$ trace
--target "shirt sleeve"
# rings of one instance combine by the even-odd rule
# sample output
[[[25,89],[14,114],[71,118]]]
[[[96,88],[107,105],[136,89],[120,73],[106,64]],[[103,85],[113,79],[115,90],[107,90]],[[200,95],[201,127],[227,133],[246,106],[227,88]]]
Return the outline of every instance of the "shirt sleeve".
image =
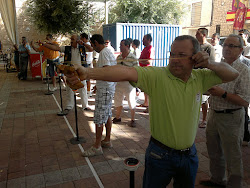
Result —
[[[222,83],[222,79],[218,76],[217,76],[215,72],[208,69],[199,69],[196,71],[201,71],[203,79],[203,93],[205,92],[212,87],[212,86],[217,85]]]
[[[241,77],[239,82],[236,86],[236,94],[240,96],[243,99],[249,103],[250,101],[250,69],[249,68],[245,69],[240,73],[240,77]]]
[[[150,96],[152,92],[150,92],[154,89],[156,81],[157,73],[154,72],[155,67],[144,67],[137,66],[133,67],[135,68],[138,74],[138,81],[136,82],[130,82],[132,86],[140,88],[141,90]]]
[[[245,56],[250,56],[250,46],[246,46],[244,49],[243,54]]]

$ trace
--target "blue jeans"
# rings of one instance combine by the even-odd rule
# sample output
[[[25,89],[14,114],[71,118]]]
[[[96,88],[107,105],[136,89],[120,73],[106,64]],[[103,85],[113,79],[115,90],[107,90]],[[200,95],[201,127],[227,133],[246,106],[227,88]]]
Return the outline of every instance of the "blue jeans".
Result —
[[[168,151],[158,146],[154,143],[151,140],[146,151],[145,160],[145,168],[143,180],[143,188],[165,188],[170,183],[172,178],[174,179],[174,188],[194,188],[196,175],[198,167],[198,160],[196,148],[194,144],[190,149],[190,154],[183,154],[173,151]]]

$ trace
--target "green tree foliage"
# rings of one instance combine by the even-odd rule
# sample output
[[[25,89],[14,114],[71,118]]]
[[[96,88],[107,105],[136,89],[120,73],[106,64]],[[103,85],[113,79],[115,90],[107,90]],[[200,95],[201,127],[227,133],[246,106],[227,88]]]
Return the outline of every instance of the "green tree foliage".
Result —
[[[183,14],[184,3],[179,1],[180,0],[113,0],[113,4],[110,9],[109,22],[110,23],[119,22],[126,23],[130,22],[131,23],[140,23],[163,24],[178,24]]]
[[[35,26],[41,31],[54,34],[65,34],[75,32],[77,33],[83,31],[90,30],[90,26],[94,24],[92,18],[90,11],[93,6],[86,2],[82,4],[81,2],[74,0],[27,0],[27,14]]]

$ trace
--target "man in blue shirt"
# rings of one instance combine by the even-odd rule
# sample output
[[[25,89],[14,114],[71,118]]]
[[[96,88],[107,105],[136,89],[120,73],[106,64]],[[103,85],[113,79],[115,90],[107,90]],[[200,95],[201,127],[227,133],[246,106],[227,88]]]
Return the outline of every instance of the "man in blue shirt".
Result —
[[[22,44],[19,45],[19,49],[18,49],[20,56],[20,73],[18,74],[18,78],[21,80],[26,80],[27,78],[27,72],[28,62],[29,54],[31,49],[27,41],[26,37],[22,37]]]

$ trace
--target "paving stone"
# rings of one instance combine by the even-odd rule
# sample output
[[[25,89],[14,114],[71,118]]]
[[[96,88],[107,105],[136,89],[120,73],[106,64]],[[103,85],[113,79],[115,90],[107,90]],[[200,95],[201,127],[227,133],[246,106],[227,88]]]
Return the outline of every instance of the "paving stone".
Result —
[[[105,162],[100,162],[93,164],[93,166],[99,176],[100,175],[105,174],[113,172],[113,171],[111,167],[107,161],[103,161]]]
[[[52,171],[54,172],[49,172],[44,174],[45,182],[46,186],[49,186],[59,184],[64,182],[62,176],[61,171]]]
[[[45,187],[45,182],[43,174],[39,174],[37,175],[27,176],[25,177],[26,183],[26,188],[36,188]]]
[[[24,178],[19,178],[10,180],[8,181],[7,186],[9,188],[25,188],[25,178],[23,177]]]
[[[108,162],[114,172],[123,171],[125,169],[124,164],[124,159],[120,158],[115,158],[117,159],[109,160],[108,161]]]
[[[2,181],[1,183],[0,181],[0,188],[7,188],[7,182],[6,181]]]
[[[77,168],[70,168],[62,170],[61,169],[62,176],[64,181],[72,181],[80,179],[81,177]]]
[[[86,178],[94,176],[93,175],[91,170],[88,165],[85,165],[77,167],[78,170],[80,174],[81,178]]]

